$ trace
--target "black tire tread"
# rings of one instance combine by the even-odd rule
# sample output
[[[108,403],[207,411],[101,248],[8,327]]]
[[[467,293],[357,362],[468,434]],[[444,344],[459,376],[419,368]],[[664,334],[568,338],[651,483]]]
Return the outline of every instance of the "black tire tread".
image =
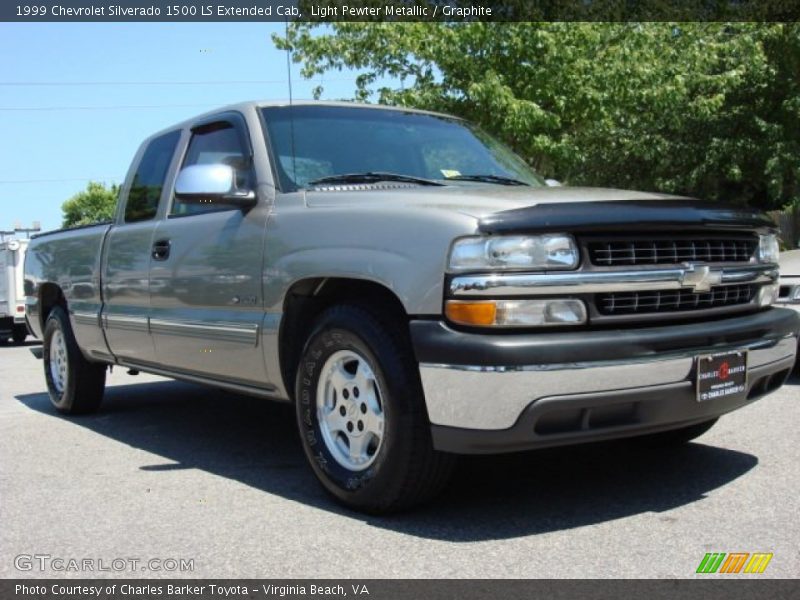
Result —
[[[357,506],[360,510],[374,514],[397,513],[425,503],[440,493],[449,480],[455,465],[456,456],[437,451],[433,448],[428,417],[418,369],[414,359],[408,332],[399,318],[390,312],[354,303],[336,305],[323,311],[307,342],[328,322],[355,319],[367,326],[378,341],[396,360],[395,364],[401,367],[403,384],[409,389],[417,392],[408,395],[417,399],[411,406],[413,427],[407,434],[412,436],[410,447],[412,451],[403,473],[398,473],[393,489],[375,501]]]
[[[19,345],[23,344],[28,334],[26,325],[15,325],[12,334],[12,339],[15,345]]]
[[[71,371],[68,380],[68,385],[60,401],[54,397],[56,393],[51,383],[47,360],[44,360],[45,374],[51,399],[56,409],[65,414],[76,415],[94,413],[102,403],[104,393],[106,374],[106,365],[102,363],[97,363],[86,360],[78,346],[71,328],[67,314],[64,308],[60,306],[55,306],[48,316],[46,325],[44,339],[49,340],[48,330],[54,327],[59,327],[64,335]],[[47,345],[44,350],[46,356],[48,352]]]
[[[432,446],[428,417],[418,371],[414,362],[402,359],[397,362],[403,366],[405,379],[413,388],[420,390],[417,396],[421,401],[412,407],[419,417],[415,422],[417,426],[410,432],[413,436],[412,447],[415,451],[408,463],[409,469],[399,481],[396,497],[377,507],[379,513],[398,512],[423,504],[439,494],[450,478],[455,462],[455,456],[435,451]],[[396,319],[386,312],[357,305],[342,305],[329,310],[349,310],[359,313],[362,320],[371,324],[375,333],[383,338],[384,342],[393,348],[393,352],[398,358],[413,355],[407,331],[400,328]]]

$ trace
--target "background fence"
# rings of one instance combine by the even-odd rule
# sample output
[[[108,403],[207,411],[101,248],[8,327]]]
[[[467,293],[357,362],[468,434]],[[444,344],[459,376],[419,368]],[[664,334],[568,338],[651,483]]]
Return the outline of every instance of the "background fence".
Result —
[[[792,249],[797,248],[800,241],[800,207],[796,205],[791,208],[780,211],[772,211],[767,214],[775,221],[780,230],[780,234],[783,249]]]

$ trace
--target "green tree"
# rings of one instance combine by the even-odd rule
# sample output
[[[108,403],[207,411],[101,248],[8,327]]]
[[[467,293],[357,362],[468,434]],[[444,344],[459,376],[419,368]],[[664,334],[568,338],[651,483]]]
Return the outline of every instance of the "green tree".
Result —
[[[793,23],[479,23],[340,23],[323,30],[313,23],[292,23],[287,36],[273,35],[276,46],[290,50],[307,78],[346,68],[358,69],[354,99],[444,111],[468,118],[506,141],[542,173],[574,184],[613,186],[682,193],[710,199],[725,199],[766,208],[780,207],[800,200],[800,88],[800,25]],[[381,84],[386,80],[399,81],[399,86]]]
[[[70,227],[95,223],[102,221],[110,220],[114,216],[119,189],[119,185],[113,184],[109,187],[102,183],[92,181],[88,183],[87,188],[64,202],[62,206],[63,218],[63,227]]]

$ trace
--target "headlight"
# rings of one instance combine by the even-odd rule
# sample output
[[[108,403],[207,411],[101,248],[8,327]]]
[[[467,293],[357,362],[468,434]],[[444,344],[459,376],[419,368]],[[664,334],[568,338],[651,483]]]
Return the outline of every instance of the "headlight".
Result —
[[[445,304],[445,313],[449,320],[457,324],[484,327],[525,327],[540,326],[581,325],[587,323],[587,314],[584,302],[569,298],[555,299],[470,301],[448,300]]]
[[[759,262],[764,263],[778,264],[779,246],[776,234],[760,235],[759,251],[758,254]]]
[[[579,262],[579,250],[572,236],[561,234],[549,234],[537,236],[511,236],[471,237],[459,239],[454,243],[449,260],[449,269],[455,271],[482,270],[560,270],[575,269]]]

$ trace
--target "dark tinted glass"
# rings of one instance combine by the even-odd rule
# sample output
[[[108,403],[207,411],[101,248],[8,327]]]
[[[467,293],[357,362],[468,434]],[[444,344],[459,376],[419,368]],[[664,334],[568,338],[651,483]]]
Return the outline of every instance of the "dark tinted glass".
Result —
[[[272,152],[282,187],[286,190],[296,189],[315,179],[328,176],[373,171],[381,171],[430,179],[458,181],[458,176],[489,175],[513,178],[535,186],[544,185],[543,180],[519,157],[504,145],[464,121],[441,116],[394,110],[349,107],[300,105],[292,107],[266,107],[262,109]]]
[[[180,136],[180,131],[175,131],[163,135],[151,141],[146,149],[138,166],[129,192],[125,210],[125,222],[132,222],[152,219],[156,214],[165,178],[173,155]]]
[[[231,126],[225,123],[210,129],[197,132],[192,136],[183,167],[198,164],[211,164],[224,163],[238,168],[246,165],[241,164],[246,158],[237,131]]]

